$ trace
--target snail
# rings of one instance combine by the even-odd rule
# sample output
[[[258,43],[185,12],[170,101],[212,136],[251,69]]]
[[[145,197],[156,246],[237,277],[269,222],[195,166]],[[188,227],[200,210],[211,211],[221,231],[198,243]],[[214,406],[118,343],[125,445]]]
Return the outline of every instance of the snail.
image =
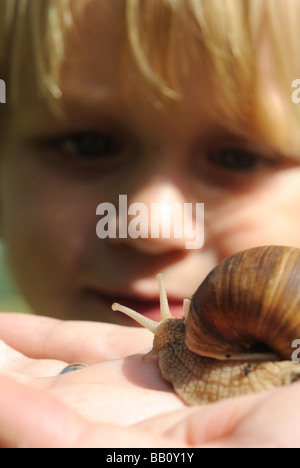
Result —
[[[143,357],[157,355],[162,376],[173,385],[174,389],[186,404],[192,405],[209,403],[222,399],[270,389],[300,380],[300,365],[292,361],[292,341],[300,337],[300,249],[282,246],[263,246],[239,252],[223,260],[209,273],[191,298],[183,300],[183,318],[173,318],[169,309],[167,297],[161,273],[158,277],[160,293],[161,321],[155,322],[128,308],[116,303],[112,305],[112,310],[118,310],[126,314],[154,333],[153,349]]]

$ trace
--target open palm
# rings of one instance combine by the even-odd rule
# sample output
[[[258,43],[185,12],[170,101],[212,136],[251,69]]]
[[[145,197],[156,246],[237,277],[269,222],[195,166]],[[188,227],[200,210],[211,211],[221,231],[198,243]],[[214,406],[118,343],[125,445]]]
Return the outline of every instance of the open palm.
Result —
[[[21,314],[9,314],[1,313],[0,318],[0,363],[0,446],[57,447],[181,447],[212,446],[217,447],[300,446],[300,437],[297,429],[300,416],[299,383],[272,391],[229,400],[206,406],[187,408],[174,393],[169,385],[161,379],[155,357],[141,362],[141,355],[151,349],[152,335],[144,329],[130,328],[107,324],[86,322],[66,322],[54,319]],[[65,366],[73,362],[85,362],[88,366],[81,370],[62,375],[58,375]]]

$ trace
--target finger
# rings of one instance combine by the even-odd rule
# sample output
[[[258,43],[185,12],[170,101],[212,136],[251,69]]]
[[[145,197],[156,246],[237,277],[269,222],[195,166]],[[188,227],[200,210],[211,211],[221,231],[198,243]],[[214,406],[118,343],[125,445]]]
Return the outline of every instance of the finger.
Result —
[[[21,383],[0,376],[1,397],[0,402],[0,446],[5,447],[104,447],[108,448],[121,447],[178,447],[177,443],[163,437],[157,437],[138,431],[107,424],[97,424],[86,421],[79,415],[52,397],[46,394]]]
[[[66,363],[58,360],[48,359],[33,359],[26,356],[5,343],[3,340],[0,340],[0,370],[1,374],[8,374],[19,380],[27,381],[31,377],[35,378],[53,376],[57,375],[66,365]]]
[[[141,430],[146,430],[157,435],[165,435],[172,438],[180,443],[184,442],[194,446],[203,446],[206,444],[214,444],[219,445],[221,440],[225,439],[234,433],[235,429],[248,412],[253,409],[254,400],[257,399],[257,395],[248,397],[243,397],[234,399],[226,400],[212,404],[192,407],[185,407],[180,409],[156,416],[150,419],[137,423],[134,427]]]
[[[298,428],[300,415],[299,396],[300,383],[295,384],[270,391],[226,400],[200,407],[190,408],[158,418],[150,426],[149,421],[136,426],[143,430],[147,429],[154,433],[164,435],[180,442],[184,441],[192,446],[216,448],[225,447],[230,448],[245,447],[249,448],[256,447],[300,447],[300,438]]]
[[[249,413],[255,410],[262,397],[262,394],[254,394],[247,396],[234,398],[221,401],[212,404],[199,407],[187,408],[185,412],[182,412],[181,418],[177,418],[176,424],[171,425],[171,420],[168,421],[168,427],[165,428],[164,434],[179,441],[183,440],[193,446],[211,448],[251,446],[253,442],[257,443],[257,439],[253,439],[254,434],[250,431],[245,438],[238,434],[238,429],[243,420],[247,419]]]
[[[0,376],[1,399],[0,400],[0,442],[1,446],[23,447],[34,447],[61,446],[63,439],[67,445],[77,438],[81,428],[78,420],[75,415],[61,404],[49,396],[15,380]]]
[[[55,328],[59,326],[59,320],[45,317],[38,317],[29,314],[7,313],[0,313],[0,337],[3,341],[14,349],[30,357],[37,357],[39,352],[43,353],[47,341],[46,339],[47,335],[51,335]]]
[[[134,327],[127,327],[104,323],[76,321],[63,321],[46,317],[39,317],[28,314],[0,313],[0,338],[12,347],[26,355],[35,358],[56,359],[70,363],[75,362],[83,362],[89,364],[124,357],[128,355],[148,351],[153,339],[150,333],[146,330]]]

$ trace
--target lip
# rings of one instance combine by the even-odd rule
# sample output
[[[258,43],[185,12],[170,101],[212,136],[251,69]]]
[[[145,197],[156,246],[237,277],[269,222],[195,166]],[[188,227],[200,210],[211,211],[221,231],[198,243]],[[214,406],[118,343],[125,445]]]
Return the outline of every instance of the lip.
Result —
[[[94,292],[103,303],[110,309],[113,303],[117,302],[138,312],[150,319],[156,321],[160,321],[161,319],[160,305],[159,298],[153,299],[132,298],[132,297],[121,296],[117,294],[113,295],[108,295],[101,293],[103,292],[95,291]],[[171,299],[169,302],[170,311],[173,317],[178,318],[182,318],[183,308],[183,302],[181,301]],[[128,319],[129,323],[139,326],[136,322],[129,318]],[[117,314],[122,314],[122,318],[124,316],[121,312],[115,311],[116,312],[111,312]]]

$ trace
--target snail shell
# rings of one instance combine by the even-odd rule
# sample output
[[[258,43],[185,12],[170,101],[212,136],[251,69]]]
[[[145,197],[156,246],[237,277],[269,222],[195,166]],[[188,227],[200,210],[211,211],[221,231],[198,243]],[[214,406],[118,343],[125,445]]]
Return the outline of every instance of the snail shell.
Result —
[[[202,355],[207,355],[221,359],[235,355],[258,351],[263,347],[268,347],[276,353],[283,359],[291,359],[291,343],[296,338],[300,338],[300,250],[295,248],[276,246],[269,246],[250,249],[236,254],[224,260],[209,274],[193,296],[186,329],[186,341],[190,350]]]
[[[194,294],[191,301],[185,299],[183,319],[176,319],[171,316],[161,275],[158,275],[162,318],[160,322],[155,322],[146,318],[134,311],[118,304],[113,304],[113,310],[120,310],[133,318],[154,333],[153,349],[145,357],[157,355],[162,376],[171,383],[178,394],[187,404],[203,404],[230,397],[269,389],[294,382],[300,379],[300,365],[291,361],[292,342],[300,337],[300,249],[281,246],[267,246],[250,249],[240,252],[224,260],[210,272]]]

